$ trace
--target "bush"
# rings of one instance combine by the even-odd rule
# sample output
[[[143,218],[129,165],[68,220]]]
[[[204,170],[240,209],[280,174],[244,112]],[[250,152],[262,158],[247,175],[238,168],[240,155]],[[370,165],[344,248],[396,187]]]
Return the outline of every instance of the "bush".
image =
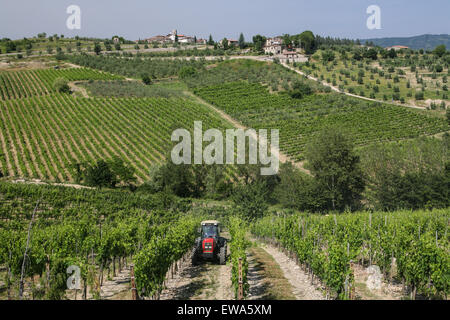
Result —
[[[416,92],[415,97],[416,100],[422,100],[424,99],[424,95],[423,92]]]
[[[304,96],[312,94],[313,91],[311,87],[307,84],[301,81],[294,81],[292,84],[292,89],[289,93],[290,96],[295,99],[300,99]]]
[[[245,185],[241,185],[236,188],[232,196],[233,201],[239,212],[242,217],[248,221],[252,221],[262,217],[266,212],[268,208],[268,205],[265,200],[267,195],[267,188],[264,182],[255,182]]]
[[[99,160],[95,165],[87,167],[84,173],[84,178],[85,182],[88,186],[95,187],[114,187],[114,176],[107,162],[103,160]]]
[[[60,78],[62,77],[55,79],[54,83],[53,85],[55,90],[60,93],[70,93],[70,88],[68,84],[68,80],[65,78]]]
[[[360,201],[365,184],[363,180],[363,174],[360,165],[360,158],[354,151],[354,146],[348,135],[338,128],[329,127],[319,132],[315,138],[311,140],[307,146],[305,154],[308,168],[313,176],[319,190],[321,190],[320,196],[326,200],[326,209],[343,211],[347,209],[354,210],[358,209],[361,205]]]
[[[151,79],[148,74],[144,74],[140,77],[142,78],[142,82],[146,85],[150,85],[152,83]]]
[[[134,189],[134,185],[133,184],[136,180],[134,168],[127,164],[122,159],[115,157],[112,159],[107,161],[103,160],[98,160],[95,164],[81,163],[76,163],[71,166],[76,183],[82,183],[92,187],[109,187],[114,188],[117,184],[122,183]]]
[[[181,79],[183,79],[194,76],[197,72],[195,68],[191,66],[186,66],[181,68],[178,74]]]

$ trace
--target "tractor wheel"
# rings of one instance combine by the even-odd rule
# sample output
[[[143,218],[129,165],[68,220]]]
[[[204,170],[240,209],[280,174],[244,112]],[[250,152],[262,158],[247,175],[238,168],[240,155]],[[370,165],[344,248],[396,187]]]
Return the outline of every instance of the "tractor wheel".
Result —
[[[225,245],[221,247],[219,251],[219,262],[221,265],[225,265],[226,263],[226,253],[227,249],[226,245]]]

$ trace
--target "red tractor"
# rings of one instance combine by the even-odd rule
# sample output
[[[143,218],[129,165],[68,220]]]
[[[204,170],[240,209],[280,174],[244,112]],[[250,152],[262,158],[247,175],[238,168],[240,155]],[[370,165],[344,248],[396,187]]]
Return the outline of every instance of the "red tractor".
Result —
[[[220,222],[214,220],[201,221],[201,236],[196,239],[195,247],[192,256],[192,264],[197,265],[200,260],[208,260],[217,262],[222,265],[226,263],[226,259],[227,247],[226,239],[220,236]]]

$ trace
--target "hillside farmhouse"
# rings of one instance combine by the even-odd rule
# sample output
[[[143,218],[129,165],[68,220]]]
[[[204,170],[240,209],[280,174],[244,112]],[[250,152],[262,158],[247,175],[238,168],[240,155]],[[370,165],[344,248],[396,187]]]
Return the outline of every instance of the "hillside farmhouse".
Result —
[[[282,51],[282,40],[280,37],[277,37],[273,38],[269,38],[267,39],[263,48],[265,53],[267,54],[271,54],[276,55],[281,53]]]
[[[166,43],[171,43],[175,42],[176,38],[178,38],[178,42],[181,43],[192,43],[196,42],[194,37],[181,34],[177,34],[177,30],[172,30],[172,32],[167,35],[158,35],[144,40],[148,43],[153,43],[155,42],[163,44]],[[206,43],[206,40],[202,39],[201,38],[202,42],[200,43]],[[199,42],[198,40],[197,43]]]
[[[389,50],[394,49],[396,51],[403,49],[409,49],[409,47],[405,46],[397,45],[393,45],[395,46],[387,47],[386,46],[386,50]]]

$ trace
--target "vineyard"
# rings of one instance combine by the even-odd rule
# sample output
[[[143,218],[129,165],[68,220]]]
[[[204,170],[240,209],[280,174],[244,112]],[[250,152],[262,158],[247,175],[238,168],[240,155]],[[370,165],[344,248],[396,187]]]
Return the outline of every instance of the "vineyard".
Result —
[[[81,55],[69,55],[65,58],[71,62],[86,67],[93,68],[129,77],[141,77],[142,74],[147,74],[150,78],[155,79],[167,78],[177,76],[180,70],[184,67],[191,67],[195,69],[202,69],[208,64],[213,63],[204,59],[198,60],[188,60],[183,58],[172,60],[150,59],[144,59],[137,57],[132,58],[108,56],[96,56],[83,54]]]
[[[230,232],[232,239],[230,246],[231,255],[232,273],[232,282],[234,289],[236,298],[241,297],[239,296],[245,297],[247,296],[249,287],[247,278],[248,270],[248,264],[247,260],[246,251],[250,243],[246,238],[248,230],[245,226],[246,222],[236,217],[230,217]],[[242,280],[240,280],[239,271],[239,264],[241,264],[242,271]],[[243,290],[240,293],[239,290]]]
[[[423,297],[440,297],[446,299],[450,290],[449,283],[450,271],[448,222],[450,217],[448,210],[412,211],[362,213],[356,213],[339,215],[315,216],[299,214],[268,216],[258,221],[251,227],[252,233],[265,241],[275,243],[288,251],[310,276],[312,280],[317,279],[325,286],[328,297],[349,298],[354,284],[353,264],[376,265],[380,267],[385,278],[394,281],[400,281],[409,291],[413,300],[419,295]]]
[[[15,296],[25,284],[33,298],[45,297],[51,299],[58,299],[62,297],[66,288],[66,269],[70,264],[80,267],[84,296],[89,285],[91,292],[97,292],[102,281],[111,271],[114,275],[125,263],[134,261],[137,286],[140,295],[149,297],[161,290],[164,277],[170,266],[191,248],[199,219],[192,215],[188,218],[179,219],[181,213],[189,210],[189,202],[152,195],[133,194],[120,191],[77,190],[71,188],[22,185],[0,182],[0,265],[6,268],[7,272],[5,276],[9,296]]]
[[[122,79],[123,77],[86,68],[70,68],[68,69],[60,69],[56,70],[50,69],[43,69],[8,72],[0,71],[0,100],[18,99],[51,94],[56,92],[53,86],[54,82],[57,78],[65,78],[70,81],[85,80],[113,80]]]
[[[347,129],[358,146],[374,142],[399,140],[401,139],[417,137],[421,135],[431,135],[448,130],[448,124],[442,119],[424,115],[415,111],[384,104],[367,102],[335,94],[313,95],[300,99],[294,99],[284,93],[272,94],[262,84],[241,81],[197,88],[193,91],[208,102],[218,107],[247,126],[253,128],[280,129],[280,149],[296,160],[303,160],[302,152],[312,136],[326,126],[334,125]]]
[[[166,155],[172,131],[177,128],[193,128],[194,121],[203,121],[204,127],[225,128],[230,126],[227,122],[216,116],[206,107],[182,97],[166,98],[155,97],[145,98],[75,98],[70,95],[55,93],[51,87],[53,78],[65,76],[72,80],[99,78],[117,78],[115,76],[87,69],[70,69],[66,70],[38,70],[2,74],[2,78],[9,86],[0,87],[5,97],[22,99],[8,99],[1,101],[0,125],[1,149],[1,170],[6,176],[36,178],[54,181],[74,181],[71,168],[74,163],[87,162],[91,163],[99,159],[109,159],[116,156],[132,164],[136,169],[138,181],[142,181],[148,178],[150,166],[161,161]]]

